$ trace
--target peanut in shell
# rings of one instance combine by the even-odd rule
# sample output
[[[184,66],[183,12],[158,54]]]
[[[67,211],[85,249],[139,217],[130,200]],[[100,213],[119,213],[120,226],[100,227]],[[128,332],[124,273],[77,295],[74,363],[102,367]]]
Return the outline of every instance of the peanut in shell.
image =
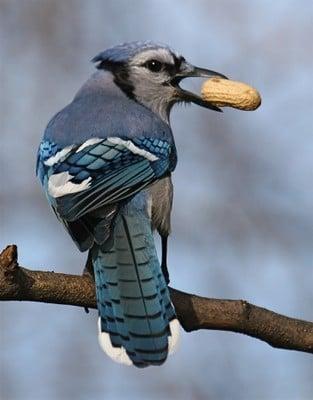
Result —
[[[250,86],[244,83],[221,78],[214,77],[204,82],[202,86],[201,93],[202,99],[210,103],[219,107],[231,107],[242,110],[251,111],[257,109],[261,103],[261,97],[257,90]]]

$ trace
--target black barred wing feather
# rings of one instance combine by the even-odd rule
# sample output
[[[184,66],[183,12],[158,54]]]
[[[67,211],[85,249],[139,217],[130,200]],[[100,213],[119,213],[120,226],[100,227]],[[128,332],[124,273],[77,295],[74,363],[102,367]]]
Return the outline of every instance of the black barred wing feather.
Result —
[[[105,139],[95,138],[88,140],[79,146],[71,146],[61,149],[54,145],[46,142],[42,143],[39,153],[38,173],[41,178],[53,207],[61,218],[70,221],[74,221],[100,208],[117,203],[135,194],[157,180],[169,173],[174,169],[176,162],[175,150],[167,141],[149,138],[123,139],[115,137]]]

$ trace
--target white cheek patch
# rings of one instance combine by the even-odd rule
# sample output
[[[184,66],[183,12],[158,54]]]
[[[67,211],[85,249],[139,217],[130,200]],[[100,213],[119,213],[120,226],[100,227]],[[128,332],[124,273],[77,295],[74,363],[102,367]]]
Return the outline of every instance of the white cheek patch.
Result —
[[[52,166],[57,163],[63,158],[72,150],[73,146],[68,146],[58,152],[53,156],[52,156],[43,162],[47,166]]]
[[[63,196],[69,194],[80,192],[89,188],[90,186],[91,177],[89,177],[78,184],[71,182],[71,178],[75,178],[66,171],[66,172],[57,173],[50,176],[48,182],[48,191],[51,196],[55,198]]]
[[[113,144],[121,145],[125,147],[129,150],[134,154],[138,154],[138,155],[142,156],[150,161],[155,161],[159,159],[158,157],[151,153],[145,150],[141,149],[135,145],[134,144],[131,140],[124,140],[120,138],[116,137],[108,137],[107,140]]]
[[[92,138],[88,140],[81,145],[76,151],[76,153],[82,150],[87,147],[98,143],[103,141],[105,139],[97,138]]]

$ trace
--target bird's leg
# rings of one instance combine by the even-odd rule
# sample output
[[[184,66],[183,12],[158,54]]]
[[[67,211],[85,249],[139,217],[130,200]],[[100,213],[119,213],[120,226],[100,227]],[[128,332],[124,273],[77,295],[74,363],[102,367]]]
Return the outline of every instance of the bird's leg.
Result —
[[[83,276],[89,277],[90,279],[94,280],[94,273],[92,261],[91,250],[89,250],[88,255],[85,266],[83,272]]]
[[[88,251],[88,256],[86,262],[83,272],[83,276],[88,278],[94,281],[94,272],[92,262],[91,250]],[[89,309],[86,307],[84,307],[85,312],[88,313],[89,313]]]
[[[168,236],[165,236],[161,235],[162,254],[162,259],[161,266],[162,272],[164,276],[166,282],[168,285],[170,281],[169,277],[169,274],[167,266],[167,244]]]

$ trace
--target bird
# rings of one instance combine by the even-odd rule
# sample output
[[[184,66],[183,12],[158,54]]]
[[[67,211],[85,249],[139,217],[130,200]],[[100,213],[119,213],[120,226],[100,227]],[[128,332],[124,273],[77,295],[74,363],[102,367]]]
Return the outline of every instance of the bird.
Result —
[[[221,111],[218,107],[203,100],[198,95],[180,87],[180,82],[187,77],[227,77],[214,71],[194,66],[167,45],[149,41],[136,41],[113,46],[101,52],[91,60],[97,69],[78,91],[71,102],[51,119],[45,130],[38,150],[36,171],[49,203],[54,212],[81,252],[88,252],[87,272],[94,276],[98,314],[98,337],[101,348],[116,362],[141,368],[162,364],[177,346],[180,327],[169,293],[169,275],[167,265],[167,245],[171,227],[171,215],[173,196],[172,174],[177,164],[177,152],[170,124],[170,113],[175,103],[193,103],[212,110]],[[162,259],[159,263],[154,238],[154,230],[159,233],[161,240]]]

